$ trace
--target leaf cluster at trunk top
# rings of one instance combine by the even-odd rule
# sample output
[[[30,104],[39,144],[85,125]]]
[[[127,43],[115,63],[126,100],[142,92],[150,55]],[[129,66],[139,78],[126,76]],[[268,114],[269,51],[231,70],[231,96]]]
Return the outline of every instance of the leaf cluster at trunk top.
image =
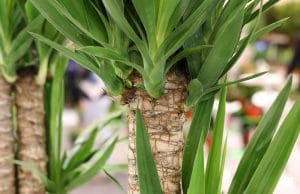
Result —
[[[99,75],[104,82],[108,91],[112,95],[119,95],[123,93],[127,80],[133,69],[137,71],[142,75],[145,89],[152,97],[158,98],[163,94],[165,74],[176,64],[186,65],[192,82],[188,89],[189,95],[186,102],[187,106],[193,106],[206,95],[206,91],[216,86],[220,78],[229,71],[247,45],[257,34],[256,25],[245,39],[240,40],[241,31],[244,26],[256,18],[278,0],[269,0],[266,4],[261,3],[261,9],[257,8],[261,0],[231,0],[227,1],[221,0],[206,0],[202,1],[192,0],[125,0],[79,0],[75,2],[70,0],[32,0],[32,2],[45,18],[63,34],[75,44],[76,49],[72,51],[38,34],[33,34],[36,38],[60,51],[67,56]],[[266,28],[266,33],[273,28]]]
[[[52,48],[38,40],[34,40],[32,36],[27,32],[33,32],[38,33],[60,44],[64,44],[65,38],[55,28],[40,15],[38,11],[33,5],[30,0],[1,0],[0,5],[0,65],[2,74],[8,82],[14,82],[17,77],[17,71],[24,68],[29,68],[33,67],[35,70],[36,66],[38,70],[36,82],[40,85],[44,85],[46,79],[49,67],[53,67],[58,60],[59,57],[57,52]]]

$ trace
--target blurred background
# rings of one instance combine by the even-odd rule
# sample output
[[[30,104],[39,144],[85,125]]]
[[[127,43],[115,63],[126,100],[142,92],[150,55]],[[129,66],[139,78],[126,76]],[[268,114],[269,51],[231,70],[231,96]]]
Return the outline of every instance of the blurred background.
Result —
[[[246,50],[234,68],[228,75],[228,80],[236,80],[251,74],[266,71],[270,72],[261,77],[229,87],[228,90],[228,96],[226,122],[226,129],[228,132],[228,147],[223,184],[226,191],[233,176],[238,163],[242,156],[245,147],[249,141],[260,118],[269,107],[283,86],[289,74],[293,74],[294,80],[293,91],[285,109],[283,117],[285,116],[296,98],[300,93],[300,0],[281,0],[280,3],[265,14],[261,23],[261,27],[283,18],[289,17],[288,21],[281,27],[253,42]],[[104,117],[110,112],[123,109],[117,104],[113,103],[111,98],[104,91],[102,82],[93,74],[83,69],[78,65],[70,60],[66,76],[66,80],[65,87],[66,91],[65,108],[63,116],[64,129],[63,136],[64,150],[69,150],[78,134],[91,124]],[[287,166],[276,189],[276,194],[300,194],[300,140],[298,140]],[[117,168],[111,168],[110,174],[116,178],[126,190],[127,184],[127,172],[126,168],[127,158],[127,140],[119,142],[108,164]],[[105,173],[100,173],[97,177],[81,188],[73,192],[73,194],[82,194],[87,191],[91,194],[102,193],[108,191],[112,194],[118,194],[123,192],[118,185]],[[118,133],[122,137],[127,137],[126,120],[126,115],[123,115],[113,121],[112,125],[104,129],[99,135],[97,140],[99,144],[109,137]],[[206,141],[206,152],[210,146],[210,136]],[[192,114],[188,109],[186,115],[189,120]],[[244,29],[245,36],[248,29]],[[186,122],[187,129],[190,122]]]

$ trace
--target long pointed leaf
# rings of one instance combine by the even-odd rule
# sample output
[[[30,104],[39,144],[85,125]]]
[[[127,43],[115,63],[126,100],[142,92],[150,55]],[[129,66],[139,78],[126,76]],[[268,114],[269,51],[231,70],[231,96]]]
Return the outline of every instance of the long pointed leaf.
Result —
[[[115,139],[104,152],[90,168],[82,174],[76,178],[72,180],[69,184],[65,186],[65,190],[69,191],[74,189],[75,188],[80,186],[85,183],[93,177],[99,173],[99,172],[103,167],[105,163],[109,158],[110,157],[117,142],[117,139]]]
[[[205,194],[205,179],[204,160],[204,140],[203,135],[200,139],[198,146],[197,153],[195,157],[195,161],[193,167],[193,169],[189,186],[187,193],[188,194]]]
[[[299,135],[300,129],[300,124],[299,120],[300,116],[300,98],[298,98],[294,105],[282,124],[278,131],[276,135],[270,144],[264,156],[256,170],[247,188],[244,193],[247,194],[259,193],[268,194],[272,194],[279,180],[288,160],[294,146]]]
[[[150,144],[148,135],[147,134],[147,130],[140,110],[138,108],[136,111],[136,147],[138,175],[139,179],[140,190],[141,194],[161,194],[163,193],[161,187],[157,171],[153,157]]]
[[[194,162],[199,143],[201,135],[205,138],[206,138],[210,124],[212,110],[214,99],[214,97],[212,97],[206,101],[200,103],[196,105],[193,109],[193,116],[192,121],[184,149],[182,165],[182,182],[183,192],[186,193],[188,189],[192,172],[193,170]]]
[[[226,86],[222,88],[220,97],[218,111],[217,113],[215,126],[213,131],[212,142],[209,153],[208,158],[205,177],[206,179],[205,183],[206,183],[205,189],[206,193],[210,193],[219,194],[222,192],[219,189],[222,183],[220,179],[221,175],[220,176],[222,165],[222,156],[224,129],[225,113],[226,99]]]
[[[144,71],[142,67],[136,64],[131,62],[127,59],[112,49],[100,47],[92,46],[88,46],[90,47],[84,47],[77,49],[84,52],[90,55],[99,57],[104,59],[116,61],[124,64],[134,68],[143,75],[144,73]]]
[[[259,123],[258,127],[256,129],[255,133],[247,147],[245,152],[240,162],[232,182],[228,193],[231,194],[241,193],[245,190],[257,167],[260,163],[265,154],[265,153],[269,146],[274,134],[279,121],[286,102],[288,98],[291,89],[292,81],[290,78],[286,85],[281,92],[274,102],[269,110],[263,117]]]
[[[239,40],[240,35],[242,28],[243,19],[244,11],[244,7],[242,3],[232,14],[232,18],[227,21],[224,25],[223,30],[220,30],[215,43],[213,48],[210,53],[200,71],[197,78],[201,81],[204,86],[208,86],[214,84],[219,78],[223,71],[225,65],[231,57],[236,47]]]

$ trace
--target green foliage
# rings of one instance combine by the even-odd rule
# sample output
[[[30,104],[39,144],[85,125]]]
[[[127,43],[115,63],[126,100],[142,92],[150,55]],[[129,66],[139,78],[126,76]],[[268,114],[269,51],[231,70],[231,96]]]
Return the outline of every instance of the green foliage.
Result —
[[[196,80],[190,83],[194,86],[189,87],[189,96],[187,100],[187,106],[195,106],[204,95],[196,95],[202,90],[208,90],[216,85],[218,81],[233,65],[249,41],[240,40],[241,29],[260,14],[256,6],[261,1],[245,1],[241,2],[234,0],[229,1],[213,0],[206,0],[202,2],[190,1],[134,1],[111,0],[93,1],[94,0],[72,2],[65,0],[52,1],[48,0],[32,0],[32,2],[45,18],[66,37],[75,43],[75,51],[60,48],[52,42],[50,38],[34,35],[41,41],[53,47],[94,72],[103,79],[109,93],[113,95],[122,94],[129,75],[132,69],[137,70],[143,77],[145,90],[153,97],[158,98],[163,94],[164,84],[164,78],[167,72],[181,59],[187,59],[190,75],[200,83],[195,86]],[[266,10],[273,0],[262,5],[261,12]]]
[[[240,163],[230,188],[229,193],[235,194],[240,193],[254,194],[259,193],[273,193],[275,187],[283,171],[300,131],[300,123],[297,121],[300,115],[300,98],[297,100],[277,132],[276,131],[279,120],[284,107],[290,93],[292,80],[290,78],[286,85],[282,90],[268,112],[264,115],[257,128],[253,137],[250,142]],[[227,139],[224,143],[224,124],[225,112],[226,92],[224,87],[221,91],[218,111],[214,127],[211,146],[206,164],[206,170],[204,170],[204,140],[206,136],[206,130],[208,127],[208,120],[210,120],[210,113],[207,119],[200,120],[199,113],[210,112],[212,103],[202,101],[202,105],[193,110],[194,116],[189,134],[194,136],[194,146],[197,150],[191,158],[191,143],[186,145],[183,161],[183,174],[182,178],[183,188],[183,193],[192,194],[218,194],[222,193],[222,180],[226,155]],[[143,157],[152,162],[151,157],[151,151],[149,145],[149,140],[145,139],[146,135],[144,131],[144,137],[139,136],[140,142],[137,146],[144,147],[149,147],[142,152],[138,152],[137,157]],[[138,165],[138,169],[143,175],[147,174],[154,179],[158,178],[153,169]],[[146,184],[140,184],[141,189],[145,193],[150,191]],[[144,125],[137,125],[137,132],[146,130]],[[151,185],[151,189],[159,189],[161,185],[147,183]],[[140,176],[139,181],[146,182],[148,176]],[[198,134],[192,128],[198,123]],[[142,117],[137,114],[137,122],[142,122]],[[191,142],[191,136],[187,138]],[[191,169],[188,165],[192,165]],[[193,162],[188,161],[193,159]],[[147,157],[144,157],[146,153]]]
[[[291,37],[292,38],[294,38],[299,30],[300,24],[300,20],[299,13],[300,9],[299,2],[295,1],[289,1],[279,6],[275,6],[270,9],[264,16],[265,16],[266,24],[269,24],[274,22],[282,18],[289,17],[289,21],[285,23],[282,27],[280,27],[277,31],[285,33]]]
[[[97,46],[115,50],[117,55],[128,60],[128,51],[129,41],[116,25],[107,15],[103,9],[102,3],[99,4],[92,1],[76,1],[76,3],[65,0],[56,1],[44,0],[32,0],[32,2],[44,17],[63,35],[76,44],[76,47]],[[118,65],[116,72],[115,64],[119,64],[115,61],[110,59],[109,60],[95,56],[88,55],[79,51],[73,51],[68,49],[58,48],[61,45],[53,46],[56,43],[50,39],[46,37],[43,39],[38,39],[47,44],[52,43],[51,46],[58,50],[68,57],[79,63],[85,67],[91,70],[102,78],[106,85],[108,92],[113,95],[120,95],[123,91],[124,87],[123,83],[120,79],[120,77],[127,77],[130,71],[127,66],[122,65]],[[118,71],[121,75],[117,75]]]
[[[214,101],[214,97],[212,97],[206,101],[203,101],[193,108],[192,113],[193,116],[191,124],[184,149],[183,155],[182,170],[182,183],[183,191],[185,192],[189,189],[190,178],[193,171],[194,162],[199,143],[200,139],[200,137],[206,138],[210,124],[211,119],[211,115]]]
[[[240,162],[237,170],[234,177],[229,190],[229,194],[233,194],[243,192],[247,186],[256,169],[260,163],[273,138],[276,129],[280,118],[282,113],[289,94],[291,89],[291,79],[290,79],[271,107],[268,112],[264,115],[256,129],[255,133],[244,154]]]
[[[33,4],[46,19],[50,23],[64,36],[76,44],[74,49],[66,48],[40,32],[31,33],[37,40],[52,47],[95,73],[101,77],[111,95],[120,95],[124,90],[125,84],[132,70],[136,70],[142,75],[145,89],[152,97],[159,98],[163,94],[165,74],[175,65],[186,65],[189,72],[188,96],[185,105],[193,107],[193,118],[184,149],[182,180],[183,193],[195,193],[199,192],[212,194],[221,192],[221,182],[226,152],[226,142],[223,146],[223,128],[225,105],[225,88],[222,92],[215,131],[213,147],[210,153],[206,170],[204,171],[203,141],[207,136],[213,104],[216,93],[227,85],[237,83],[263,74],[257,74],[241,80],[220,84],[219,80],[231,69],[248,44],[259,36],[280,26],[284,20],[269,25],[261,29],[257,29],[261,14],[267,10],[279,0],[264,1],[260,0],[205,0],[201,1],[193,0],[179,1],[147,0],[79,0],[75,2],[70,0],[30,0]],[[247,162],[246,166],[242,160],[240,168],[259,169],[275,176],[270,181],[270,185],[263,188],[268,192],[272,190],[285,163],[294,140],[298,133],[295,128],[290,128],[290,137],[291,141],[281,148],[287,152],[281,152],[282,158],[278,158],[274,165],[280,170],[268,171],[264,165],[273,158],[274,152],[271,146],[276,147],[281,138],[284,129],[290,126],[298,128],[292,119],[288,119],[272,141],[280,113],[271,112],[283,106],[287,97],[289,88],[289,83],[281,94],[276,102],[262,122],[270,123],[269,118],[276,117],[271,126],[265,127],[265,123],[260,124],[257,137],[253,139],[253,148],[248,148],[251,157],[255,158],[257,153],[252,156],[252,151],[262,151],[257,155],[261,162]],[[162,193],[152,156],[145,126],[140,111],[137,109],[137,159],[141,193]],[[87,156],[83,150],[90,149],[95,137],[91,135],[90,139],[78,149],[77,157],[71,159],[68,168],[71,172],[69,178],[79,174],[74,170],[81,160],[76,159],[80,156]],[[251,193],[256,181],[263,180],[262,173],[252,171],[244,177],[237,180],[246,181],[241,184],[242,190]],[[241,38],[241,31],[246,25],[251,24],[254,19],[254,24],[245,38]],[[260,140],[265,135],[269,142],[261,141],[266,144],[255,143],[255,139]],[[57,169],[63,162],[56,158],[53,164]],[[200,192],[196,184],[199,180],[203,180]],[[291,113],[298,114],[296,107]],[[100,161],[99,168],[104,165]],[[58,171],[51,174],[59,174]]]
[[[248,43],[259,35],[279,26],[278,23],[256,32],[256,24],[245,40],[240,38],[242,28],[255,19],[277,2],[277,0],[270,0],[264,3],[260,0],[245,0],[241,2],[236,0],[225,1],[221,0],[207,0],[200,2],[190,0],[184,2],[176,0],[172,1],[138,1],[108,0],[97,1],[87,0],[84,5],[81,1],[72,2],[64,0],[51,1],[47,0],[31,0],[43,16],[65,36],[75,43],[77,50],[69,51],[62,49],[58,49],[69,57],[85,59],[76,61],[93,71],[103,79],[110,94],[117,95],[122,94],[126,80],[132,69],[137,70],[143,77],[145,90],[153,97],[158,98],[163,94],[165,74],[181,59],[186,59],[192,81],[188,91],[189,95],[186,101],[187,106],[195,106],[204,96],[199,94],[202,90],[206,91],[217,84],[219,79],[227,73],[235,63]],[[51,40],[35,36],[45,43],[51,44]],[[108,72],[112,76],[108,76],[103,71]],[[210,48],[202,49],[208,44]],[[194,79],[198,80],[197,88]],[[261,1],[261,9],[257,8]],[[131,56],[135,55],[135,61]]]
[[[247,188],[246,187],[245,193],[264,193],[268,194],[273,192],[278,181],[282,173],[290,155],[295,144],[300,131],[300,125],[298,120],[300,113],[300,99],[298,99],[283,122],[275,136],[269,146],[260,163],[252,177]]]
[[[220,194],[221,194],[223,173],[224,169],[224,160],[226,152],[222,151],[227,149],[225,145],[223,149],[224,126],[225,117],[226,111],[225,113],[226,99],[226,89],[225,87],[221,90],[219,106],[213,131],[212,139],[212,143],[209,152],[208,156],[206,169],[205,174],[205,193]],[[194,166],[198,165],[195,161]],[[193,185],[190,185],[191,188],[193,188]],[[191,181],[193,180],[192,178]]]
[[[119,139],[115,135],[103,141],[98,148],[94,148],[97,135],[113,120],[121,115],[124,110],[120,110],[112,113],[94,123],[83,132],[77,139],[74,146],[70,152],[62,154],[61,146],[62,142],[62,113],[64,105],[64,81],[63,81],[66,65],[66,60],[59,60],[55,67],[55,75],[51,80],[46,83],[45,93],[46,125],[48,134],[47,137],[49,161],[48,166],[48,173],[47,177],[44,175],[32,164],[20,161],[13,161],[13,162],[30,170],[38,176],[45,186],[48,193],[59,194],[65,194],[78,187],[84,184],[105,168],[109,170],[123,169],[124,167],[119,164],[117,165],[105,166],[106,161],[109,159],[115,146]],[[60,58],[64,59],[61,55]]]
[[[29,30],[33,31],[37,30],[43,21],[41,17],[37,18],[29,23],[27,26],[23,24],[25,19],[23,16],[22,11],[15,0],[2,0],[0,3],[0,66],[3,74],[7,81],[13,82],[16,78],[16,73],[18,66],[17,62],[27,53],[32,43],[33,39],[27,32]]]
[[[35,45],[34,49],[37,51],[38,57],[38,67],[39,69],[37,77],[37,83],[44,86],[48,72],[48,71],[51,67],[51,61],[57,61],[59,56],[55,54],[56,51],[52,48],[36,39],[34,41]],[[45,20],[43,20],[43,22],[39,25],[37,25],[38,28],[34,30],[27,30],[26,33],[31,32],[39,33],[48,38],[59,44],[64,44],[65,40],[65,39],[50,23]],[[24,6],[25,18],[26,22],[28,23],[32,22],[35,18],[41,17],[38,11],[33,5],[30,0],[27,0]]]
[[[57,55],[55,55],[52,48],[42,43],[37,40],[33,40],[33,37],[27,32],[34,32],[39,33],[61,44],[65,39],[62,35],[47,22],[39,13],[29,0],[3,0],[0,4],[0,63],[3,74],[8,81],[13,82],[16,78],[18,69],[28,66],[28,64],[38,66],[39,70],[37,77],[37,84],[44,85],[47,75],[50,61],[57,60]],[[35,51],[37,51],[38,57],[35,56]],[[35,43],[35,47],[33,47],[33,42]]]
[[[206,189],[205,185],[206,181],[205,179],[204,158],[204,140],[203,135],[200,139],[199,144],[197,149],[197,153],[195,157],[195,160],[192,173],[191,175],[191,179],[189,185],[189,187],[187,191],[187,194],[205,194],[205,189]]]
[[[136,142],[137,164],[138,173],[140,189],[141,194],[152,194],[154,193],[159,194],[163,194],[160,184],[158,175],[153,157],[149,140],[146,127],[144,123],[142,115],[140,110],[138,108],[136,111]]]

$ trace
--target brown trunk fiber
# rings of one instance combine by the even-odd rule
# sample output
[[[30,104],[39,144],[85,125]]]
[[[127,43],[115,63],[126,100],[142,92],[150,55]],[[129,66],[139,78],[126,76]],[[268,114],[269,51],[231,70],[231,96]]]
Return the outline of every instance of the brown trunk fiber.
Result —
[[[183,102],[185,97],[185,93],[187,81],[183,73],[175,71],[171,71],[166,77],[164,95],[159,99],[154,99],[147,94],[143,89],[134,89],[127,91],[123,98],[123,99],[129,106],[129,152],[128,156],[129,168],[129,179],[128,194],[140,194],[139,189],[136,164],[135,135],[135,111],[138,106],[141,110],[147,127],[153,154],[160,179],[163,191],[166,194],[176,194],[180,193],[180,187],[181,167],[183,143],[183,134],[182,130],[185,119],[184,114]],[[142,83],[142,78],[134,73],[132,79],[133,83],[136,85]]]
[[[0,74],[0,194],[15,194],[15,169],[14,165],[10,162],[5,161],[6,158],[14,158],[14,140],[13,135],[12,112],[12,107],[11,88],[10,84],[6,82]]]
[[[29,162],[35,164],[42,173],[46,174],[46,168],[47,160],[45,144],[45,135],[44,112],[43,87],[42,87],[36,83],[34,74],[28,72],[20,75],[15,85],[16,93],[17,116],[18,120],[18,137],[19,141],[18,159],[22,161]],[[35,175],[34,175],[32,171],[19,167],[18,172],[18,180],[19,194],[45,194],[45,189],[39,178]]]

